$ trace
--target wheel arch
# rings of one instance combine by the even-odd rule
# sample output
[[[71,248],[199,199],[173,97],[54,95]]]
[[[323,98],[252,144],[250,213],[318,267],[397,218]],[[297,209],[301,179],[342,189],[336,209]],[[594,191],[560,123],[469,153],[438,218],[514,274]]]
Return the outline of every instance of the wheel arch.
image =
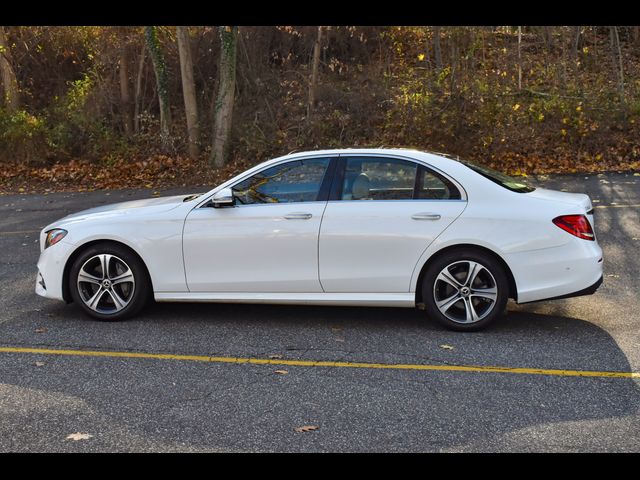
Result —
[[[517,295],[518,295],[516,283],[511,269],[504,259],[496,252],[486,247],[475,244],[470,244],[466,243],[452,245],[445,247],[433,253],[423,265],[418,276],[415,294],[416,298],[416,305],[423,303],[422,292],[422,284],[425,273],[429,267],[440,255],[457,250],[474,250],[492,257],[501,264],[507,276],[509,287],[509,297],[517,301]]]
[[[67,260],[63,271],[62,282],[62,294],[63,298],[66,303],[72,303],[73,300],[69,290],[69,278],[71,267],[79,255],[80,255],[87,249],[95,245],[104,243],[109,244],[116,245],[127,250],[132,254],[138,258],[144,267],[152,292],[153,290],[153,282],[148,268],[144,260],[134,248],[122,242],[111,239],[95,239],[78,246],[72,253]]]

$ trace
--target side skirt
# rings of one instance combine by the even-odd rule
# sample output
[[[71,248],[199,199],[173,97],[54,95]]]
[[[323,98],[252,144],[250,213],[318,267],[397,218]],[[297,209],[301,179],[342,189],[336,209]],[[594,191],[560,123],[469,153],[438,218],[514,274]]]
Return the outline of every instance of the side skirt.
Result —
[[[255,293],[233,292],[207,293],[197,292],[154,292],[155,300],[159,302],[184,302],[229,303],[276,304],[315,305],[369,306],[394,307],[415,307],[415,293]]]

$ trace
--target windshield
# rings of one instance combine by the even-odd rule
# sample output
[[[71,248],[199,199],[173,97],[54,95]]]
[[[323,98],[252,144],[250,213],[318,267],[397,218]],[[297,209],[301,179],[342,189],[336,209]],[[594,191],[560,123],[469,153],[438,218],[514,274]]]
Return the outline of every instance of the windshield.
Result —
[[[457,160],[481,175],[509,190],[520,193],[528,193],[534,191],[535,188],[522,181],[509,176],[493,169],[464,160]]]

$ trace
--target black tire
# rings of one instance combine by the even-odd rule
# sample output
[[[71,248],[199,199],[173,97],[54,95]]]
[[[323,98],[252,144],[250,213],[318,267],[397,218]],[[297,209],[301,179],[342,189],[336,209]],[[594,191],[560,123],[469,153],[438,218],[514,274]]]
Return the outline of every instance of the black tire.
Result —
[[[136,315],[148,302],[152,295],[151,283],[146,267],[137,255],[133,254],[129,249],[114,243],[105,242],[90,246],[80,253],[71,266],[68,281],[69,291],[74,303],[80,307],[86,314],[100,321],[119,321]],[[107,277],[102,274],[102,258],[107,259]],[[91,300],[94,296],[98,297],[93,310],[85,300]],[[84,274],[89,273],[95,276],[85,275],[79,280],[81,268]],[[105,277],[110,282],[105,289],[104,281]],[[102,277],[101,283],[94,280]],[[132,275],[127,275],[129,269]],[[132,281],[126,281],[132,276]]]
[[[429,266],[424,274],[422,285],[422,297],[428,315],[450,330],[461,331],[477,331],[485,328],[504,314],[509,295],[509,284],[507,275],[501,263],[492,256],[481,251],[469,248],[462,248],[449,251],[437,257]],[[473,285],[465,290],[464,283],[473,264],[480,265],[475,267],[479,272],[474,278]],[[455,288],[451,283],[438,278],[445,268],[458,284]],[[498,289],[492,305],[491,299],[482,295],[491,295],[493,288]],[[444,314],[437,304],[439,300],[443,309],[449,308]]]

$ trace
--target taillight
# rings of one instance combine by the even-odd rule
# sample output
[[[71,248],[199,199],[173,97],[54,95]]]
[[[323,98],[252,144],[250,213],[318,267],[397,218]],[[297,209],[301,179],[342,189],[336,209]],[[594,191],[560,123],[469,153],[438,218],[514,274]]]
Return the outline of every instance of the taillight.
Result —
[[[560,228],[579,238],[593,241],[595,238],[593,230],[586,216],[584,215],[563,215],[553,219],[553,223]]]

